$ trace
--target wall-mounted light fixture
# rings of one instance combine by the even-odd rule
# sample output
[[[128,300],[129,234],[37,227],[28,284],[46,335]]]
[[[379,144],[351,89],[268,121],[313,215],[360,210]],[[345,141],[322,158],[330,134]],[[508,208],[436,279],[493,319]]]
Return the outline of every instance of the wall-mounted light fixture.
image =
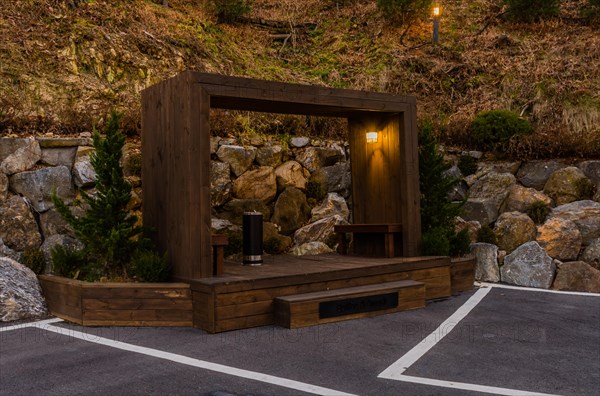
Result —
[[[367,143],[377,143],[378,139],[378,132],[367,132],[366,135],[366,139]]]

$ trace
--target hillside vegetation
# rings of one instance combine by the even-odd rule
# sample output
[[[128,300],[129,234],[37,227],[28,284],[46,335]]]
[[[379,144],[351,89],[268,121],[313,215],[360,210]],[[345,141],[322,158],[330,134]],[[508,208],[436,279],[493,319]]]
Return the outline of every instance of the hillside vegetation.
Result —
[[[505,19],[503,0],[443,1],[439,45],[431,44],[432,22],[430,16],[412,23],[390,22],[381,15],[375,0],[254,0],[249,15],[235,24],[218,23],[209,1],[170,0],[166,8],[161,1],[42,0],[10,1],[0,5],[0,133],[5,134],[47,133],[67,134],[87,130],[113,108],[123,111],[125,126],[130,135],[139,134],[140,90],[186,69],[298,83],[415,95],[418,100],[419,120],[430,119],[443,142],[476,148],[469,135],[469,127],[476,114],[484,110],[509,109],[532,122],[534,134],[512,143],[511,154],[533,158],[555,156],[600,157],[600,38],[596,21],[580,16],[590,0],[561,1],[560,16],[537,22],[519,23]],[[268,117],[258,114],[215,111],[213,129],[234,134],[250,130],[262,133],[307,133],[332,137],[344,133],[343,122],[299,117]]]

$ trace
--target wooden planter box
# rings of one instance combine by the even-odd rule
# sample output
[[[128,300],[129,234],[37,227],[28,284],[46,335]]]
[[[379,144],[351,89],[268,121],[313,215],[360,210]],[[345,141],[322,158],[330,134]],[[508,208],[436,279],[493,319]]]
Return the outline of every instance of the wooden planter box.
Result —
[[[472,290],[474,285],[475,265],[475,257],[462,257],[460,258],[455,258],[451,260],[451,280],[452,294],[455,295],[465,291]]]
[[[192,302],[190,286],[184,283],[91,283],[50,275],[40,275],[39,278],[49,311],[53,315],[81,325],[92,326],[192,326]]]

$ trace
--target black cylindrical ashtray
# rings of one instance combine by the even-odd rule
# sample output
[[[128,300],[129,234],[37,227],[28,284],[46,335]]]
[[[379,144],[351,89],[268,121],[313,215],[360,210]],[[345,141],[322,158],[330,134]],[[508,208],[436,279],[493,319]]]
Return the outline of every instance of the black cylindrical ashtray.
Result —
[[[259,212],[244,212],[243,217],[243,265],[261,265],[263,262],[262,256],[263,250],[263,215]]]

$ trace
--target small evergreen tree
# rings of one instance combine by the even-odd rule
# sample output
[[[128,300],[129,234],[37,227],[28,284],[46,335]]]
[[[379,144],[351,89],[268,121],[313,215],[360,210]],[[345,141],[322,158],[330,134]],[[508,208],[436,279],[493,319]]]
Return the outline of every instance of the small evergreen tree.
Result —
[[[431,10],[432,0],[377,0],[377,7],[388,21],[395,23],[407,23],[426,15]]]
[[[454,218],[460,215],[464,202],[451,202],[448,198],[448,194],[460,180],[443,173],[451,167],[437,150],[437,142],[430,123],[426,122],[420,130],[419,164],[421,200],[421,220],[423,236],[423,253],[427,255],[447,255],[451,252],[458,254],[466,253],[464,240],[463,236],[457,237],[454,227]]]
[[[136,226],[137,217],[130,214],[126,208],[131,198],[131,185],[125,180],[120,162],[125,141],[125,136],[119,131],[119,115],[113,111],[105,129],[105,138],[101,137],[98,131],[94,130],[93,143],[96,150],[90,157],[90,161],[97,175],[96,187],[97,195],[93,196],[81,191],[84,202],[89,208],[84,216],[76,218],[62,200],[55,195],[52,198],[57,210],[75,230],[76,237],[84,244],[84,254],[87,260],[93,262],[96,271],[90,272],[90,278],[97,278],[101,276],[126,276],[129,262],[138,245],[138,239],[142,231],[141,227]]]

